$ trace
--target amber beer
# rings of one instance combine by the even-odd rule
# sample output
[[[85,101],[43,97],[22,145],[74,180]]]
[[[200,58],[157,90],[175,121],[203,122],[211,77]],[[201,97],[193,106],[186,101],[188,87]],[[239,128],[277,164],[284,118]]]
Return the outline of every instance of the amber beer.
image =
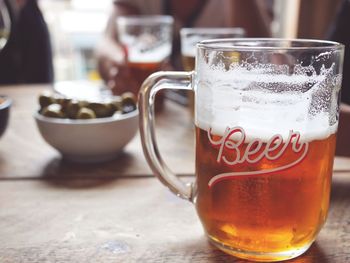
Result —
[[[153,73],[158,71],[161,70],[162,61],[158,62],[129,62],[128,65],[130,69],[131,77],[134,79],[132,80],[137,82],[137,87],[141,87],[141,86],[143,82],[147,77]],[[164,96],[163,92],[159,92],[159,93],[156,98],[156,109],[157,111],[162,109],[163,107]],[[136,95],[134,96],[138,96],[139,89],[131,91]]]
[[[159,62],[128,62],[128,66],[129,66],[132,73],[132,74],[137,82],[141,85],[144,80],[150,75],[155,72],[160,70],[162,62],[161,61]]]
[[[336,137],[334,133],[324,138],[313,139],[301,145],[302,136],[295,144],[301,148],[299,153],[294,152],[291,145],[287,146],[279,158],[270,162],[265,156],[255,163],[251,163],[246,160],[235,165],[228,165],[227,162],[234,160],[241,160],[247,150],[249,141],[243,142],[236,148],[232,146],[233,141],[229,137],[226,141],[226,146],[221,144],[222,137],[196,126],[196,170],[198,189],[197,196],[195,201],[198,214],[207,233],[212,240],[223,245],[222,249],[235,247],[236,251],[277,252],[302,248],[312,243],[325,221],[327,215],[334,153]],[[208,186],[215,175],[231,173],[242,173],[242,176],[234,176],[218,180],[214,185]],[[285,140],[273,151],[273,144],[270,144],[269,156],[276,156],[288,142]],[[268,147],[265,141],[256,153],[251,155],[250,161],[260,155]],[[278,169],[289,164],[303,157],[297,165],[282,170]],[[301,149],[307,144],[308,148],[304,158],[302,155],[305,149]],[[267,171],[263,173],[254,175],[254,171]],[[271,170],[279,170],[275,172],[267,172]],[[219,142],[215,146],[212,142]],[[274,256],[273,260],[279,259]]]
[[[193,56],[186,55],[182,55],[182,61],[183,67],[185,71],[190,71],[194,70],[195,64],[195,57]]]

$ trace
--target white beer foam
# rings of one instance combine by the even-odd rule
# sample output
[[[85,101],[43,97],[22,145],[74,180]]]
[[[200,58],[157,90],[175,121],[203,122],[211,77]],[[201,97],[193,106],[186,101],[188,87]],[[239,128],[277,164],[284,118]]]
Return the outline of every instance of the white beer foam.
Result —
[[[126,35],[122,35],[120,40],[127,48],[128,61],[135,63],[149,63],[160,62],[167,58],[171,53],[171,40],[169,39],[159,40],[159,38],[152,34],[144,33],[144,34],[137,36]]]
[[[163,61],[170,55],[171,51],[171,45],[166,44],[148,51],[143,51],[139,49],[136,49],[130,48],[128,52],[128,60],[133,63],[148,63],[161,62]]]
[[[195,47],[186,47],[182,49],[182,55],[188,57],[192,57],[194,58],[196,54],[196,50]]]
[[[248,140],[259,138],[264,141],[268,141],[273,135],[278,134],[282,135],[284,139],[288,138],[290,129],[301,133],[301,140],[306,141],[325,138],[336,132],[338,121],[335,115],[336,110],[323,108],[322,103],[316,104],[319,90],[326,89],[331,99],[336,99],[334,92],[339,92],[340,86],[340,80],[329,87],[329,78],[335,79],[331,74],[331,68],[318,75],[314,72],[309,76],[300,70],[300,74],[284,74],[283,66],[281,66],[281,74],[276,75],[265,73],[266,68],[259,68],[249,71],[241,67],[232,68],[228,70],[223,70],[222,65],[215,68],[201,65],[200,74],[196,92],[196,125],[205,130],[212,129],[212,134],[223,135],[227,127],[239,126],[244,129]],[[325,106],[338,105],[334,101]]]

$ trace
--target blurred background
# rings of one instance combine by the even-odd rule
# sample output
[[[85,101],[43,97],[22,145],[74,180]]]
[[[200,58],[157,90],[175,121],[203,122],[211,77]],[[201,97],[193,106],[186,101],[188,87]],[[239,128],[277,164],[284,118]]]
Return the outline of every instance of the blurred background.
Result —
[[[99,76],[97,70],[97,65],[94,54],[94,50],[106,26],[109,14],[111,11],[112,0],[40,0],[39,4],[49,29],[53,52],[53,61],[55,80],[58,81],[76,79],[80,79],[99,80]]]
[[[87,79],[95,81],[100,79],[97,69],[97,64],[94,51],[96,46],[104,31],[110,14],[112,9],[112,0],[39,0],[38,3],[46,21],[50,33],[53,52],[53,59],[54,77],[55,81],[78,79]],[[339,7],[341,0],[284,0],[258,0],[257,5],[261,10],[256,10],[266,16],[266,20],[269,25],[272,37],[301,38],[310,38],[325,39]],[[230,1],[231,10],[240,10],[240,3],[243,1]],[[239,27],[248,27],[239,23],[241,18],[237,17],[231,17],[233,25]],[[249,28],[244,28],[247,32],[247,36],[254,36],[254,32]],[[247,16],[246,12],[234,12],[243,16]]]

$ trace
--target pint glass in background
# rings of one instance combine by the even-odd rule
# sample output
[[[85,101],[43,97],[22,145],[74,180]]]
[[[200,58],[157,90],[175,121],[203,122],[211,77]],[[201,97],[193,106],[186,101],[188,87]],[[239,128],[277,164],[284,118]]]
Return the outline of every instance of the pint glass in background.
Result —
[[[161,65],[167,60],[171,53],[172,47],[173,17],[169,16],[153,15],[155,16],[126,16],[118,17],[116,21],[118,40],[125,48],[128,66],[131,71],[131,78],[141,86],[142,82],[151,74],[161,69]],[[139,90],[133,90],[132,92],[137,95]]]
[[[194,69],[195,63],[196,48],[196,44],[204,40],[222,38],[237,38],[244,37],[245,33],[244,28],[235,28],[182,28],[180,31],[181,43],[181,47],[182,61],[183,67],[186,71],[190,71]]]
[[[214,245],[227,253],[246,259],[261,261],[277,261],[296,257],[308,249],[325,222],[329,204],[330,188],[338,122],[339,96],[341,82],[344,46],[334,42],[310,40],[256,39],[221,39],[204,41],[197,45],[195,72],[159,72],[152,75],[142,84],[139,101],[141,137],[146,158],[156,176],[177,195],[194,203],[206,234]],[[196,182],[188,186],[177,178],[163,162],[155,142],[153,103],[156,91],[170,87],[178,89],[193,90],[195,95],[196,157]]]

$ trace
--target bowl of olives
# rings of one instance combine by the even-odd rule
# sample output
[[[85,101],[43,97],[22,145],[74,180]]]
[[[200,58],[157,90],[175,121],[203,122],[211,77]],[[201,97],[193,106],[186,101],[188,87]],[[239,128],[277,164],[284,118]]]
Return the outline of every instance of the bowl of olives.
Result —
[[[136,107],[136,97],[131,93],[125,93],[120,96],[114,96],[102,101],[90,101],[73,99],[54,93],[47,92],[40,95],[39,98],[40,109],[34,114],[38,129],[45,141],[61,153],[64,159],[79,162],[99,162],[114,159],[121,152],[124,147],[136,134],[138,127],[138,111]]]

